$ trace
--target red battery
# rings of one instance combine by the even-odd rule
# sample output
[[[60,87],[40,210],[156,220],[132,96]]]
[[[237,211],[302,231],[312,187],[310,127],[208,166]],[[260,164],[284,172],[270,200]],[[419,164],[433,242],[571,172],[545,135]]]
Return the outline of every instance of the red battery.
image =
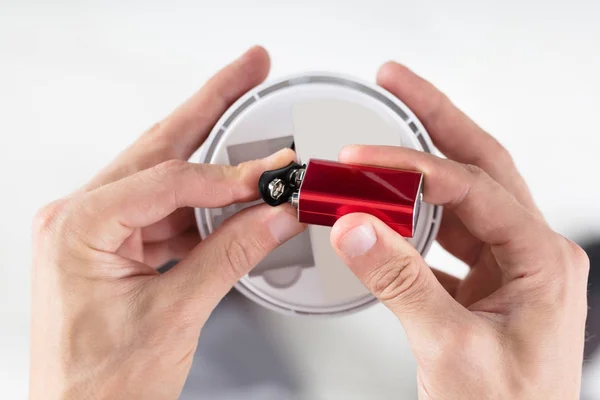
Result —
[[[299,222],[310,224],[332,226],[341,216],[352,213],[368,213],[378,218],[404,237],[410,237],[414,235],[422,194],[423,173],[418,172],[359,165],[344,164],[336,162],[316,159],[311,159],[305,169],[298,192],[294,194],[292,201],[298,208]]]

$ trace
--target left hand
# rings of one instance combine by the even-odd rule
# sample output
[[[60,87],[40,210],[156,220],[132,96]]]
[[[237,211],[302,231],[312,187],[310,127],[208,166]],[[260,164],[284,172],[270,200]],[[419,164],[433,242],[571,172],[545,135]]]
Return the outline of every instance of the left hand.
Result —
[[[264,79],[269,70],[269,57],[262,48],[254,48],[213,77],[200,91],[163,121],[153,127],[86,186],[72,195],[48,205],[38,213],[34,226],[30,387],[30,399],[177,399],[188,374],[202,326],[216,305],[238,280],[278,245],[304,229],[290,208],[261,205],[244,210],[229,219],[202,243],[194,226],[192,207],[219,207],[258,198],[257,182],[261,172],[288,164],[294,157],[292,150],[283,150],[265,159],[233,166],[194,164],[185,162],[204,140],[220,116],[234,100]],[[176,267],[160,276],[155,268],[172,259],[182,259]]]

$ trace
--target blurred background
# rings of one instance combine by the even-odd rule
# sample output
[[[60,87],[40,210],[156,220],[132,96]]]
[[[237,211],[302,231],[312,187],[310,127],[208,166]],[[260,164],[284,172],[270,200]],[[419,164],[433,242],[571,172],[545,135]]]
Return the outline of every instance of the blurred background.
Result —
[[[1,195],[0,248],[0,398],[21,400],[27,396],[28,367],[30,220],[41,205],[75,190],[146,129],[198,89],[209,76],[253,44],[263,44],[272,55],[272,77],[310,70],[331,70],[373,81],[378,67],[389,58],[400,61],[436,84],[465,112],[508,147],[553,229],[583,244],[600,239],[600,153],[600,73],[600,2],[587,0],[555,1],[442,1],[266,1],[66,1],[0,0],[0,191]],[[286,372],[284,378],[300,399],[412,399],[416,398],[415,366],[399,322],[380,305],[347,317],[331,319],[286,318],[241,301],[243,306],[224,308],[248,321],[230,329],[253,325],[257,340],[266,340]],[[584,399],[600,399],[600,357],[592,354],[584,374]],[[434,247],[427,260],[433,265],[456,265],[439,247]],[[218,353],[219,345],[201,344],[202,348]],[[195,390],[191,377],[186,390]],[[589,311],[598,318],[599,308]],[[224,305],[240,302],[235,298]]]

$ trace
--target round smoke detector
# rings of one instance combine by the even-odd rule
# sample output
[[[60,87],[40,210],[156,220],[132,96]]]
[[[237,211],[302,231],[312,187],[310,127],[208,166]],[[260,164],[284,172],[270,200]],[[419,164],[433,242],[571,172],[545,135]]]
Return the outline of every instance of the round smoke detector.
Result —
[[[335,160],[342,147],[349,144],[395,145],[432,153],[434,148],[426,130],[409,108],[391,94],[378,86],[335,74],[323,73],[292,76],[256,87],[233,104],[217,123],[201,149],[199,162],[236,165],[241,162],[264,157],[294,144],[300,164],[312,158]],[[266,307],[288,314],[327,315],[353,312],[373,304],[377,301],[336,255],[330,244],[328,227],[310,226],[305,232],[283,244],[236,284],[236,288],[250,299]],[[410,241],[424,256],[436,236],[441,220],[442,208],[423,202],[414,236]],[[254,202],[213,209],[196,209],[196,217],[200,234],[204,238],[216,229],[225,219],[244,208],[259,203]]]

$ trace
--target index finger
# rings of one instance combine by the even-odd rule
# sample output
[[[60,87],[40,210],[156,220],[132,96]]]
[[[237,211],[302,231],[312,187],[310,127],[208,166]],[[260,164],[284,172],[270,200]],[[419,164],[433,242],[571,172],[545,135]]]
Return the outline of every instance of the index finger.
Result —
[[[228,108],[241,96],[264,80],[269,72],[270,60],[267,52],[262,46],[254,46],[237,59],[222,69],[215,75],[195,94],[180,106],[163,122],[160,131],[156,134],[172,148],[174,158],[187,159],[193,154],[204,141],[217,121]]]
[[[406,67],[394,62],[388,62],[381,67],[377,76],[377,82],[404,102],[416,114],[427,130],[437,148],[449,158],[461,163],[475,165],[481,168],[508,190],[512,194],[526,207],[534,212],[539,213],[534,203],[528,188],[519,173],[508,151],[491,135],[486,132],[452,103],[445,95],[429,82],[414,73]]]
[[[115,252],[136,228],[141,228],[157,222],[181,207],[197,207],[210,208],[226,206],[233,203],[250,201],[258,198],[258,179],[262,172],[283,166],[294,158],[294,153],[288,149],[284,149],[266,158],[243,163],[236,166],[186,163],[182,161],[171,161],[140,172],[85,194],[74,201],[74,208],[63,225],[65,229],[75,230],[74,234],[89,247],[106,252]]]
[[[478,167],[463,164],[411,149],[387,146],[348,146],[341,151],[339,158],[341,162],[363,164],[421,171],[424,175],[424,201],[449,208],[462,220],[466,227],[476,238],[491,245],[499,265],[508,276],[513,278],[536,272],[537,265],[531,262],[532,254],[538,254],[544,242],[544,235],[549,231],[541,219],[529,211],[498,183]],[[536,243],[532,243],[532,238],[536,238]]]

